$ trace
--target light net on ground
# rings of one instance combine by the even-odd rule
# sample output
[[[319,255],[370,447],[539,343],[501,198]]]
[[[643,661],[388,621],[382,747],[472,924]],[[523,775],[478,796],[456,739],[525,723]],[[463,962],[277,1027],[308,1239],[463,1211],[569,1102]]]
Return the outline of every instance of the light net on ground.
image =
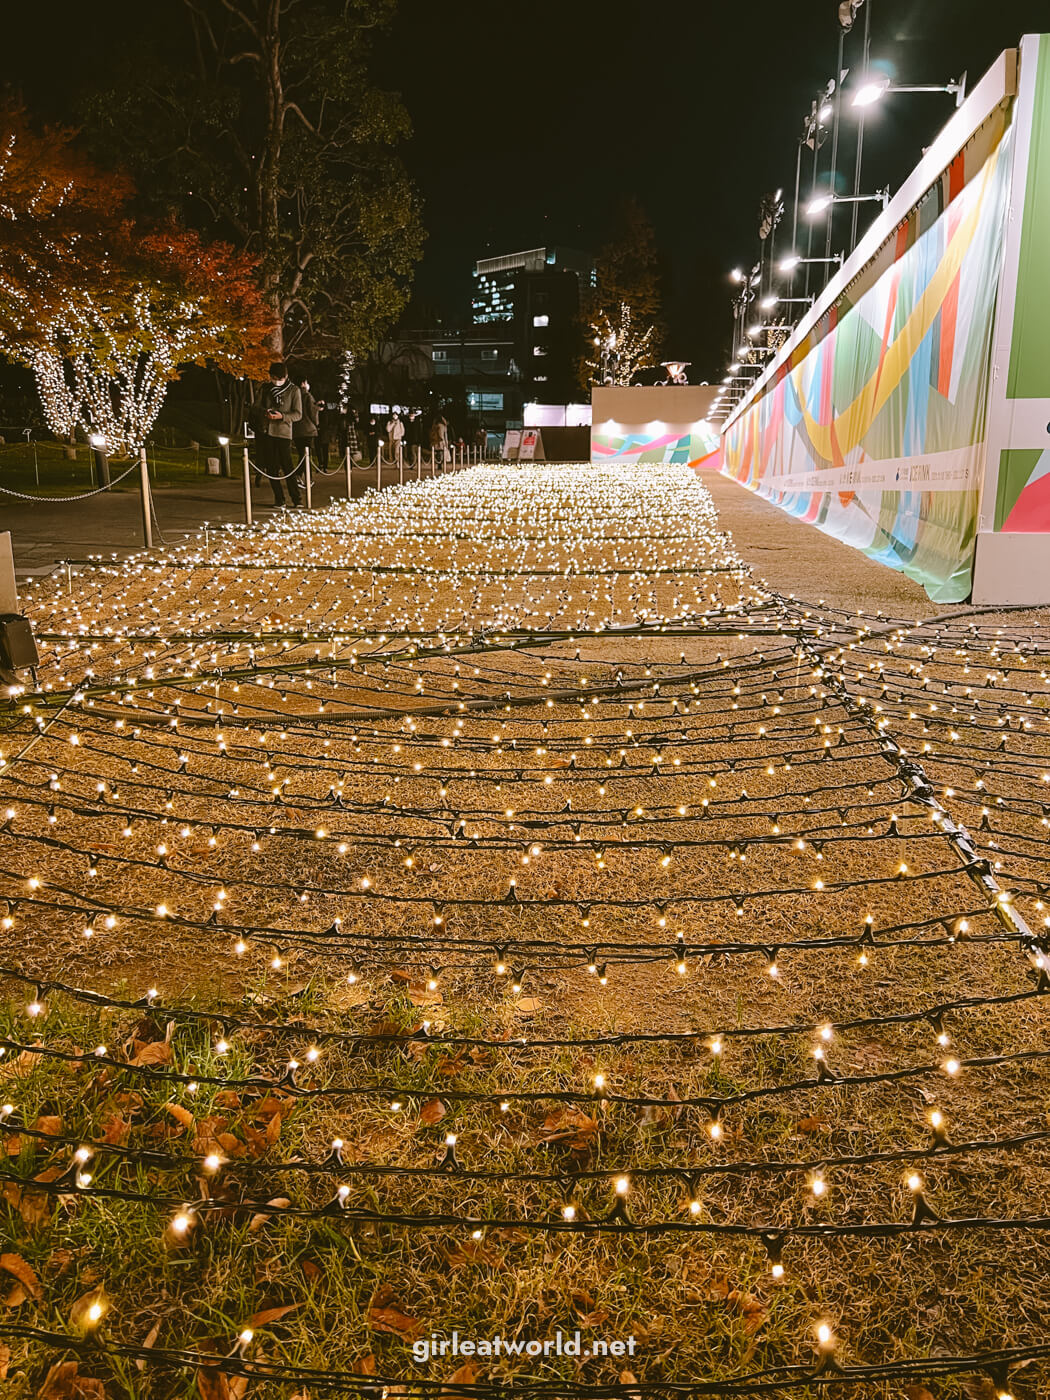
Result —
[[[775,594],[737,556],[700,481],[686,469],[500,466],[400,488],[120,563],[87,563],[35,587],[29,607],[44,656],[36,690],[15,697],[0,745],[0,888],[7,1004],[0,1027],[0,1193],[12,1294],[0,1319],[12,1375],[98,1378],[113,1396],[343,1394],[614,1396],[845,1392],[857,1396],[1037,1395],[1050,1377],[1045,1263],[1050,1206],[1044,895],[1050,792],[1046,715],[1050,637],[1027,617],[959,612],[919,623],[847,614]],[[420,1338],[552,1338],[557,1331],[635,1340],[632,1357],[412,1357]]]

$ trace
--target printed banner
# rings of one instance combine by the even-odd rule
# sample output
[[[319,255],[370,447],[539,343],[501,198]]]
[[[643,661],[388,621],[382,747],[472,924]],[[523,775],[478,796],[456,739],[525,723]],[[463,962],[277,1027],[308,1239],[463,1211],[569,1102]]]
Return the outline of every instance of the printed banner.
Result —
[[[845,294],[756,402],[729,426],[723,438],[722,470],[790,512],[921,582],[933,599],[953,602],[970,594],[987,409],[992,336],[1008,197],[1011,135],[1001,115],[955,162],[890,240],[895,255],[852,301]]]
[[[670,424],[664,423],[617,425],[615,431],[604,430],[600,424],[592,428],[592,461],[604,463],[622,462],[685,465],[696,467],[710,464],[706,461],[717,451],[719,441],[717,431],[705,421],[689,424]]]

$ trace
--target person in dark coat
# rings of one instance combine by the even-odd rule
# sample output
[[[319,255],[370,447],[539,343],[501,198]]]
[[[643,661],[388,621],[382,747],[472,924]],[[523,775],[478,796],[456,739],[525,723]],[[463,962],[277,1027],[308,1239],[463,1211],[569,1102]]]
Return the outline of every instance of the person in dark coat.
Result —
[[[294,430],[295,456],[298,463],[295,476],[297,487],[302,482],[305,475],[305,452],[308,448],[314,466],[318,465],[317,445],[319,432],[320,408],[313,396],[308,379],[303,379],[300,384],[302,404],[302,416]]]
[[[270,365],[270,381],[261,386],[254,401],[253,414],[256,427],[256,454],[259,467],[270,480],[277,506],[285,504],[285,486],[290,504],[299,505],[299,490],[293,471],[293,428],[302,418],[302,400],[300,390],[289,378],[287,368],[281,361]]]
[[[378,454],[381,437],[381,431],[378,419],[375,415],[370,415],[366,430],[366,438],[369,463],[374,464]]]

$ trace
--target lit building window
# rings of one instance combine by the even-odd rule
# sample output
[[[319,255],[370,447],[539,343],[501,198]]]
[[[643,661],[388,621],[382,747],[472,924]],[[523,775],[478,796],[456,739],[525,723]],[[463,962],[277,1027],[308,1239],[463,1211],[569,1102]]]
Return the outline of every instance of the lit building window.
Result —
[[[541,314],[533,316],[533,326],[537,328],[544,328],[549,326],[549,316],[545,314]]]

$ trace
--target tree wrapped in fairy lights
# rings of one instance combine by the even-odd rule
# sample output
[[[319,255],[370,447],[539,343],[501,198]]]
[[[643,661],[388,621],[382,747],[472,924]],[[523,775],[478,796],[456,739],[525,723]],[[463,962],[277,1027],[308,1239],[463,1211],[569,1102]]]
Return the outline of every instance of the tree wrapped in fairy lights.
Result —
[[[254,262],[222,243],[205,243],[197,234],[171,223],[160,228],[143,227],[130,212],[131,186],[124,178],[97,171],[74,153],[71,133],[60,129],[35,134],[20,108],[8,107],[0,115],[0,218],[7,226],[0,261],[0,352],[33,370],[47,423],[58,436],[69,437],[78,429],[103,436],[110,454],[138,449],[157,418],[169,385],[187,363],[211,364],[235,374],[263,375],[267,358],[265,340],[272,327],[272,314],[259,292]]]
[[[655,349],[656,325],[650,325],[643,330],[635,326],[630,305],[622,301],[615,319],[603,312],[590,324],[591,342],[594,348],[593,358],[587,359],[586,364],[592,383],[625,386],[631,384],[636,373],[656,364]]]

